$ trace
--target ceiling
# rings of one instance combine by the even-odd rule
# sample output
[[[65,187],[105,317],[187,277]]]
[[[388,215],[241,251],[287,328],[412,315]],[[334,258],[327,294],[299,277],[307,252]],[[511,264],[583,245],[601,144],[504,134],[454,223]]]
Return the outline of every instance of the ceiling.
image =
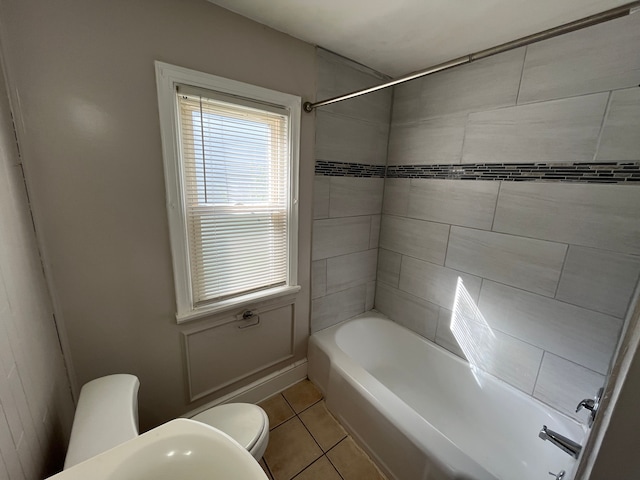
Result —
[[[394,77],[427,67],[619,6],[631,0],[208,0],[213,3],[310,43],[318,45]]]

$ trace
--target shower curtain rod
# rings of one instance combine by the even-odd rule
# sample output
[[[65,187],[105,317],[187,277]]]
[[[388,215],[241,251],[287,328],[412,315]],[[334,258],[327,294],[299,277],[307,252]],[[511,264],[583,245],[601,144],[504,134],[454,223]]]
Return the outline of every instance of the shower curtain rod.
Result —
[[[302,105],[305,112],[311,112],[317,108],[371,93],[441,71],[521,47],[611,20],[632,14],[640,9],[640,1],[635,1],[624,5],[546,30],[493,47],[473,53],[408,74],[379,85],[360,90],[314,103],[306,102]]]

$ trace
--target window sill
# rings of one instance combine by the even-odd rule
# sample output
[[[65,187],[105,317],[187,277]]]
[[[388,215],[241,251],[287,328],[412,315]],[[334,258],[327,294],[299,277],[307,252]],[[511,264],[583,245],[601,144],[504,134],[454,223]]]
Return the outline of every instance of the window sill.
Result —
[[[278,287],[267,290],[256,292],[226,300],[198,308],[188,312],[176,315],[177,324],[182,324],[190,321],[199,319],[228,311],[239,307],[248,306],[252,304],[294,294],[301,290],[301,286],[297,285],[293,286],[286,286]]]

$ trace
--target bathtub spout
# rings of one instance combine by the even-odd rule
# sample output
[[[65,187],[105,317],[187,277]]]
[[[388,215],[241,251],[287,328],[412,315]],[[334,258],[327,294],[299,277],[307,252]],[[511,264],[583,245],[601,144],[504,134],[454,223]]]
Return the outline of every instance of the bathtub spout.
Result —
[[[558,433],[548,429],[546,425],[543,426],[539,433],[539,437],[543,440],[548,440],[559,448],[564,451],[568,454],[577,459],[580,453],[582,446],[577,443]]]

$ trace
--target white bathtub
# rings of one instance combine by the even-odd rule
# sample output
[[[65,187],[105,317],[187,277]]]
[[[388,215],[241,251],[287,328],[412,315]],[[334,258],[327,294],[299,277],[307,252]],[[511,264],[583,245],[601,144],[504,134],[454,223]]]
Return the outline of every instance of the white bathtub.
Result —
[[[324,393],[328,408],[359,441],[389,477],[401,480],[441,479],[490,480],[549,480],[549,472],[567,471],[566,480],[572,479],[576,461],[555,446],[538,438],[538,433],[543,425],[580,443],[585,439],[585,428],[490,375],[473,376],[468,363],[379,314],[373,311],[312,335],[309,346],[309,377]]]

